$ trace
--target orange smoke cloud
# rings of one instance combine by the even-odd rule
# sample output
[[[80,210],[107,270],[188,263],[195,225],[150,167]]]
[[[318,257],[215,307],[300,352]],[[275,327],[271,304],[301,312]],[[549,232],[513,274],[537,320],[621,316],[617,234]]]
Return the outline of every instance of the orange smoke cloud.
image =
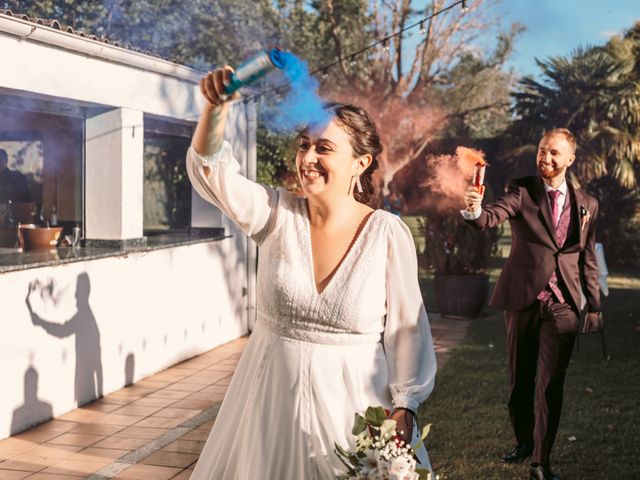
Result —
[[[465,147],[457,147],[455,155],[442,155],[428,158],[429,170],[429,176],[421,185],[430,190],[430,207],[442,212],[463,208],[463,197],[472,180],[475,172],[476,164],[486,165],[483,152]]]
[[[379,159],[380,169],[377,174],[383,181],[383,186],[387,186],[397,172],[410,162],[420,157],[425,147],[444,125],[446,110],[442,108],[397,97],[386,98],[373,91],[368,95],[361,95],[355,92],[332,92],[331,98],[336,101],[354,104],[364,108],[372,117],[377,127],[384,149]]]
[[[413,161],[424,159],[426,168],[417,168],[418,176],[412,178],[411,185],[404,185],[405,201],[412,196],[406,196],[408,189],[413,191],[413,206],[419,210],[423,208],[436,209],[442,212],[464,209],[463,196],[473,179],[476,163],[484,163],[484,155],[481,151],[459,146],[455,155],[428,156],[431,143],[446,126],[447,111],[444,107],[428,104],[423,100],[410,100],[401,97],[385,96],[373,90],[369,95],[363,95],[353,91],[334,92],[329,96],[332,100],[358,105],[366,110],[372,117],[378,129],[384,148],[383,153],[379,159],[380,167],[376,176],[385,189],[396,173]]]
[[[456,148],[455,154],[461,162],[475,166],[475,165],[480,164],[480,166],[485,166],[486,162],[484,158],[484,153],[478,150],[461,146]]]

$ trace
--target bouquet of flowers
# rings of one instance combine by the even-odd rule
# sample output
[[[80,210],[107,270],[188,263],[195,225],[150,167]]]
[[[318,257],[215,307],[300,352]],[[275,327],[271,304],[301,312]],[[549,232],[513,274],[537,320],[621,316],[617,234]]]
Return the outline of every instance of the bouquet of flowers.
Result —
[[[413,446],[405,444],[396,433],[396,421],[389,418],[389,411],[381,407],[368,407],[364,416],[356,413],[352,432],[356,437],[356,452],[347,451],[339,445],[335,443],[335,453],[347,469],[347,473],[336,476],[336,480],[432,480],[431,473],[425,469],[420,469],[415,459],[414,450],[418,449],[428,434],[430,425],[425,426],[418,442]]]

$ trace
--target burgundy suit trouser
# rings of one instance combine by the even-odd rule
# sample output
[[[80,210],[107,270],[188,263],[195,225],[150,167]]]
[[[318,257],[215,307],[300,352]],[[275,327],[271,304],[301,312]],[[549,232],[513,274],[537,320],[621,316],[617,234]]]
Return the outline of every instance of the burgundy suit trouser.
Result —
[[[534,448],[532,462],[548,465],[550,454],[558,428],[562,405],[565,374],[571,355],[578,327],[578,316],[573,308],[565,303],[558,303],[553,297],[544,302],[537,300],[526,309],[513,312],[505,312],[509,357],[510,396],[508,405],[510,416],[517,442],[533,444]]]

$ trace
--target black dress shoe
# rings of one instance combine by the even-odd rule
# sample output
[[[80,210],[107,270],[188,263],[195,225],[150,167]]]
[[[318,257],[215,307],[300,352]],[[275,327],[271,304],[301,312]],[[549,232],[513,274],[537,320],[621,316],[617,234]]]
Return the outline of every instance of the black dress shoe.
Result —
[[[521,443],[516,445],[512,450],[504,454],[502,458],[503,462],[508,463],[521,463],[528,457],[532,455],[533,451],[533,445],[529,443]]]
[[[533,463],[530,469],[530,480],[560,480],[560,478],[553,473],[548,466],[539,464],[534,466]]]

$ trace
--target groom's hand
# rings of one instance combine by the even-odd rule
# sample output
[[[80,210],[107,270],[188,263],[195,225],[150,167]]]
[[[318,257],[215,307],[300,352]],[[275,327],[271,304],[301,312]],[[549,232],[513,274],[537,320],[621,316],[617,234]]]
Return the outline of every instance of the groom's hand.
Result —
[[[464,201],[469,212],[474,213],[480,210],[484,194],[484,188],[482,192],[478,192],[475,186],[469,186],[464,196]]]
[[[600,312],[589,312],[586,316],[584,322],[583,333],[587,334],[593,332],[599,331],[602,327],[603,323],[602,316]]]

